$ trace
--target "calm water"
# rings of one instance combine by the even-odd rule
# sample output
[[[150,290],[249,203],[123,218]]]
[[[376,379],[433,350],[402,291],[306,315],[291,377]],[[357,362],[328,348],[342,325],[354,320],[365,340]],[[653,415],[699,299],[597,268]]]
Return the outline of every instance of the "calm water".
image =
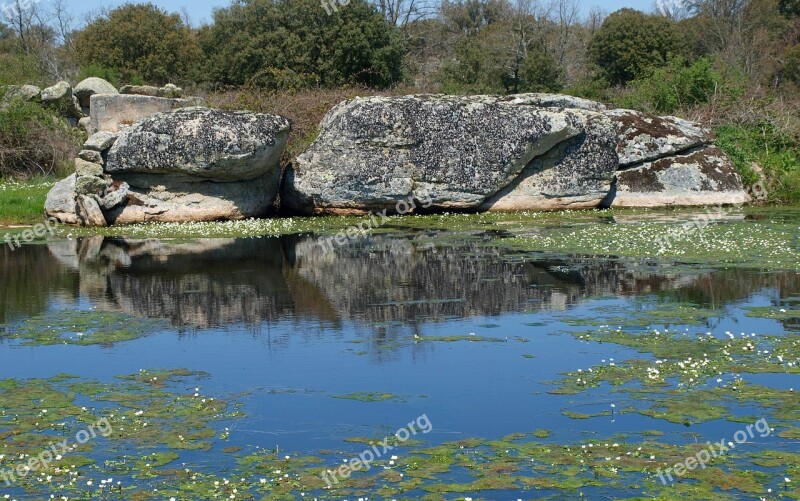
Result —
[[[791,307],[800,295],[800,276],[797,272],[679,267],[646,261],[527,254],[484,243],[496,234],[438,245],[418,243],[412,230],[358,240],[325,253],[314,235],[229,239],[141,240],[97,237],[53,241],[13,251],[0,246],[0,320],[5,337],[0,345],[0,379],[43,379],[66,373],[90,380],[106,381],[144,369],[184,368],[209,373],[200,381],[176,385],[179,392],[200,384],[203,393],[241,401],[243,416],[213,423],[218,432],[228,427],[230,435],[205,452],[183,451],[177,463],[217,474],[235,466],[237,456],[222,448],[275,449],[287,454],[320,457],[332,467],[364,450],[365,444],[344,441],[349,437],[384,437],[424,414],[432,425],[430,433],[418,436],[427,446],[473,437],[492,440],[514,433],[549,430],[545,442],[564,444],[657,430],[663,443],[684,444],[730,437],[744,425],[729,419],[713,419],[688,426],[632,412],[608,414],[612,404],[618,409],[645,405],[605,385],[576,395],[553,393],[563,373],[630,359],[649,358],[632,347],[582,341],[570,333],[590,329],[604,317],[633,319],[653,308],[679,304],[713,312],[700,320],[649,322],[636,328],[665,328],[724,336],[725,332],[787,335],[800,329],[800,318],[767,318],[748,316],[751,307]],[[9,336],[31,319],[76,310],[121,313],[136,319],[161,319],[136,340],[93,346],[30,346]],[[511,499],[550,496],[574,499],[576,491],[500,489],[442,495],[442,499]],[[800,387],[796,373],[754,375],[751,380],[782,390]],[[755,440],[769,449],[800,453],[797,441],[770,437]],[[0,496],[7,492],[17,499],[41,499],[48,490],[28,491],[0,484]],[[391,393],[389,400],[372,402],[340,397],[359,392]],[[607,491],[595,486],[584,491],[591,498],[628,497],[624,491]],[[93,455],[140,454],[136,448],[110,450],[99,443]],[[733,407],[744,416],[769,417],[764,408]],[[140,488],[157,485],[164,479],[126,479]],[[589,419],[570,419],[564,411],[598,415]],[[726,495],[758,498],[758,494],[730,491]],[[0,432],[14,426],[0,415]],[[764,485],[778,485],[783,469]],[[434,481],[456,482],[457,472]],[[89,467],[85,478],[101,475],[100,470]],[[349,497],[322,493],[330,499]]]

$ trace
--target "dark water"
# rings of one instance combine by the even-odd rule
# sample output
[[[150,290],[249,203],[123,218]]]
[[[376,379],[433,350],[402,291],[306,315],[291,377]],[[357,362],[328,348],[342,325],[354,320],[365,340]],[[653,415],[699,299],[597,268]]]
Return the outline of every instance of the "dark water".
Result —
[[[746,307],[779,305],[800,295],[800,274],[732,269],[690,269],[645,262],[569,256],[544,258],[468,241],[444,246],[418,245],[410,232],[363,239],[325,253],[315,236],[231,239],[147,240],[95,237],[26,246],[14,252],[0,247],[0,322],[9,332],[30,317],[57,310],[91,310],[126,313],[138,318],[166,319],[160,327],[139,340],[100,346],[24,346],[10,339],[0,344],[0,378],[47,378],[63,372],[101,381],[147,368],[186,368],[210,373],[202,383],[207,394],[241,395],[246,417],[219,425],[231,427],[230,444],[309,454],[327,448],[361,451],[362,444],[345,445],[341,439],[354,436],[384,436],[425,413],[434,427],[424,438],[430,445],[466,437],[498,438],[511,433],[547,429],[555,443],[656,429],[680,438],[687,427],[635,414],[580,420],[567,419],[561,412],[600,413],[623,397],[603,390],[580,395],[554,395],[552,382],[560,373],[589,367],[611,357],[621,360],[642,356],[632,349],[615,345],[582,343],[567,332],[584,329],[570,320],[593,320],[599,311],[615,310],[633,313],[654,304],[687,304],[720,312],[691,328],[721,335],[726,331],[779,334],[798,330],[798,319],[778,320],[748,317]],[[716,420],[694,426],[691,432],[714,439],[742,428],[740,423]],[[388,392],[402,398],[384,402],[366,402],[332,397],[355,392]],[[230,461],[228,456],[215,449],[192,457],[212,468]],[[499,342],[417,342],[429,336],[499,338]],[[762,383],[778,387],[797,386],[797,375],[762,375]],[[488,498],[516,499],[515,494],[504,492]]]

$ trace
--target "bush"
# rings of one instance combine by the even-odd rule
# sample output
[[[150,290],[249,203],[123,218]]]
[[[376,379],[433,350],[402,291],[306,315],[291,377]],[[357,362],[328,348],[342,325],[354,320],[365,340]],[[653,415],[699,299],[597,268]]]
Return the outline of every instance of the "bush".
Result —
[[[126,4],[110,12],[107,16],[96,19],[75,35],[74,42],[77,58],[84,68],[103,68],[116,72],[128,83],[151,83],[161,85],[172,82],[188,82],[198,70],[203,55],[190,28],[184,25],[179,15],[168,13],[149,3],[145,4]]]
[[[35,176],[60,175],[72,170],[72,162],[78,153],[83,139],[78,131],[59,118],[34,103],[14,100],[0,105],[0,177],[5,178],[20,179]]]
[[[30,84],[42,86],[47,80],[37,64],[34,58],[26,54],[6,53],[0,53],[0,85]]]
[[[741,174],[746,185],[750,186],[760,180],[760,174],[751,166],[754,162],[762,167],[770,202],[798,204],[800,200],[800,142],[793,138],[780,133],[773,125],[764,123],[760,126],[752,125],[726,125],[718,127],[715,131],[717,137],[716,144],[728,154]]]
[[[664,114],[668,114],[709,102],[714,93],[721,87],[722,77],[713,68],[712,61],[708,58],[702,58],[687,66],[682,59],[674,59],[668,66],[664,67],[651,69],[646,77],[631,82],[629,89],[620,100],[624,107]]]

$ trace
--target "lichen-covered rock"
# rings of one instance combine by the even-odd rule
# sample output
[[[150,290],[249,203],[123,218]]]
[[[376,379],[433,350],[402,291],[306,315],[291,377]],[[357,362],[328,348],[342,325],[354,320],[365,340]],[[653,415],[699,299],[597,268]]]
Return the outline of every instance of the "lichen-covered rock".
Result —
[[[680,118],[667,116],[661,117],[631,110],[618,109],[605,112],[608,117],[618,125],[619,141],[618,148],[619,160],[622,168],[678,154],[699,146],[710,144],[713,140],[711,133],[698,124]]]
[[[119,134],[111,132],[97,132],[88,138],[88,139],[84,144],[84,149],[98,152],[102,154],[103,153],[110,149],[117,139]]]
[[[507,97],[506,100],[514,104],[550,108],[581,109],[592,111],[602,111],[606,110],[606,106],[598,102],[572,96],[560,94],[540,93],[528,93],[526,94],[517,94]]]
[[[81,107],[86,108],[90,108],[90,99],[92,95],[98,94],[115,95],[119,94],[118,90],[110,83],[102,78],[90,77],[77,84],[73,90],[74,95],[78,98]]]
[[[122,204],[127,200],[129,190],[129,186],[126,182],[121,182],[111,188],[114,188],[103,197],[98,197],[97,200],[98,204],[102,210],[110,210]]]
[[[279,186],[279,177],[269,174],[253,180],[238,182],[220,182],[189,180],[181,177],[179,181],[174,176],[141,175],[115,176],[115,182],[125,181],[130,184],[125,203],[105,213],[110,224],[129,224],[147,222],[185,222],[233,220],[264,216],[273,205]]]
[[[105,171],[113,175],[138,173],[182,175],[191,176],[197,180],[244,181],[271,174],[277,182],[280,175],[279,161],[288,138],[290,123],[288,119],[279,116],[242,112],[230,112],[212,109],[196,107],[176,110],[172,112],[155,114],[124,130],[114,144],[108,154]]]
[[[77,158],[75,161],[75,171],[77,176],[94,176],[101,177],[103,174],[103,166],[99,163],[87,161],[81,158]]]
[[[73,90],[68,82],[62,81],[55,85],[47,88],[41,91],[40,97],[43,104],[62,113],[67,117],[77,120],[86,117],[81,110],[77,99],[73,94]]]
[[[577,209],[598,207],[609,193],[618,165],[616,128],[613,123],[604,115],[590,115],[585,117],[585,132],[576,137],[564,142],[532,161],[512,183],[484,202],[480,209],[494,211]]]
[[[713,146],[709,146],[686,154],[673,156],[646,163],[640,166],[618,172],[616,185],[605,204],[613,207],[650,207],[720,205],[739,204],[749,202],[750,198],[743,186],[739,175],[724,152]]]
[[[107,186],[106,181],[99,177],[92,175],[77,175],[75,183],[75,190],[78,195],[102,195]]]
[[[79,158],[88,162],[96,163],[102,165],[104,161],[100,152],[98,151],[85,149],[79,152]]]
[[[52,217],[62,224],[79,224],[80,220],[77,214],[75,184],[77,175],[73,174],[60,181],[51,189],[46,198],[45,205],[45,212],[48,217]]]
[[[341,103],[327,114],[321,125],[320,136],[287,172],[282,199],[283,206],[300,213],[355,213],[394,208],[397,202],[419,193],[428,194],[432,201],[431,210],[478,209],[491,197],[512,183],[533,160],[561,144],[586,134],[586,124],[594,120],[601,122],[606,119],[599,113],[582,109],[565,109],[555,105],[570,103],[533,95],[517,97],[418,95],[414,96],[358,98]],[[562,194],[568,196],[580,190],[581,179],[574,172],[564,183],[552,181],[553,172],[545,172],[534,188],[539,199]],[[582,173],[592,178],[590,192],[597,190],[593,178],[605,178],[610,185],[611,176],[604,162],[594,173],[591,165],[585,165]],[[542,103],[554,105],[546,108]]]

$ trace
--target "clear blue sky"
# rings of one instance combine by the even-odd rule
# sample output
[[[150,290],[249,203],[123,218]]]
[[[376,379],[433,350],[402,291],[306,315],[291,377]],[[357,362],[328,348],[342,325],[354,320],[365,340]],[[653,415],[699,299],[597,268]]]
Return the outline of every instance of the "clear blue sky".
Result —
[[[230,4],[230,0],[149,0],[154,4],[168,11],[179,12],[186,6],[194,25],[201,25],[203,21],[211,22],[213,9],[217,7],[224,7]],[[580,4],[586,12],[593,6],[598,6],[609,12],[625,7],[631,7],[645,11],[651,11],[653,4],[653,0],[591,0],[585,1],[581,0]],[[128,0],[67,0],[72,8],[77,22],[82,23],[87,14],[97,11],[101,7],[113,8],[124,3]],[[44,0],[45,4],[50,0]]]

